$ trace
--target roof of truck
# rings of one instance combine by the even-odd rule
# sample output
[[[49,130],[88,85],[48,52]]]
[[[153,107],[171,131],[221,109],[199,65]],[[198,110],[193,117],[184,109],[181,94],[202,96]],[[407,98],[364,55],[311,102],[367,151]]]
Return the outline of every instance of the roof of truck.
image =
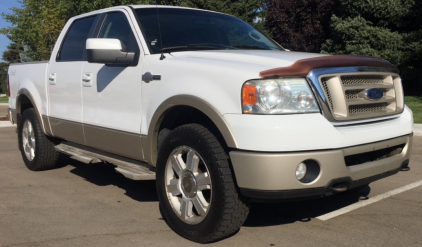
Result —
[[[88,16],[94,14],[99,14],[110,11],[129,7],[130,8],[136,9],[143,8],[165,8],[184,9],[189,9],[193,10],[209,12],[222,14],[227,15],[227,14],[222,13],[214,11],[185,7],[174,6],[160,5],[118,5],[120,6],[115,6],[107,8],[97,10],[81,14],[70,18],[70,19],[74,19],[83,17]]]

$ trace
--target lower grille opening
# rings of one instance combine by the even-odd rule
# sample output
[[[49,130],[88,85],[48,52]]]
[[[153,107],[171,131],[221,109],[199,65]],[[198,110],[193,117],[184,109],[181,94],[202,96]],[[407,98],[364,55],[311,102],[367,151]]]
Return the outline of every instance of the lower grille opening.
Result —
[[[373,162],[379,160],[394,156],[399,154],[402,153],[405,144],[400,144],[402,145],[399,145],[383,149],[373,151],[369,152],[363,153],[347,156],[345,156],[345,160],[346,166],[351,166],[358,165],[369,162]]]

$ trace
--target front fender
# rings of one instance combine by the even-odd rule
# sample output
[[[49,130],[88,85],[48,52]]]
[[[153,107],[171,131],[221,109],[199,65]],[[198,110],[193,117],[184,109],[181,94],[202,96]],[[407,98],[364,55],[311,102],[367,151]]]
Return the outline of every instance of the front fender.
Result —
[[[158,154],[157,145],[158,133],[160,125],[165,116],[167,111],[171,108],[175,106],[189,106],[194,108],[200,111],[206,115],[214,124],[218,128],[224,139],[227,145],[232,148],[238,148],[237,144],[233,134],[229,126],[220,113],[210,104],[204,100],[200,98],[194,96],[188,95],[176,95],[166,100],[158,107],[153,116],[150,123],[148,131],[148,136],[142,138],[143,142],[143,146],[145,158],[148,161],[154,166],[157,158],[157,152]]]

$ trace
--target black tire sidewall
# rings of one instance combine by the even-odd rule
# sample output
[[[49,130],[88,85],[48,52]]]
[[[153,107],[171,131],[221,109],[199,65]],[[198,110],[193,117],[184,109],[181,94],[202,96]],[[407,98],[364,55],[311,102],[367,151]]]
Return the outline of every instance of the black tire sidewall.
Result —
[[[21,152],[24,162],[28,169],[34,171],[38,170],[37,162],[39,158],[40,154],[39,150],[41,145],[40,141],[44,134],[41,130],[41,124],[36,114],[35,110],[31,108],[32,109],[28,109],[23,112],[20,124],[18,128],[18,132],[19,148]],[[35,139],[35,156],[33,160],[31,161],[26,157],[23,145],[23,139],[22,132],[24,124],[27,119],[31,122],[34,131]]]
[[[181,236],[196,242],[204,242],[214,230],[218,227],[219,219],[223,216],[222,203],[224,202],[223,198],[224,194],[222,184],[226,181],[222,181],[218,170],[219,162],[224,162],[224,159],[217,159],[213,154],[213,148],[208,145],[205,140],[202,140],[202,136],[198,136],[194,131],[185,129],[186,132],[191,132],[184,135],[180,134],[178,129],[175,130],[165,140],[160,151],[157,162],[157,191],[160,202],[160,206],[167,222],[172,229]],[[199,153],[206,164],[211,178],[212,190],[211,188],[212,198],[210,208],[208,213],[204,220],[195,225],[191,225],[184,222],[177,216],[168,200],[165,187],[165,167],[169,156],[173,150],[181,146],[188,146],[194,149]]]

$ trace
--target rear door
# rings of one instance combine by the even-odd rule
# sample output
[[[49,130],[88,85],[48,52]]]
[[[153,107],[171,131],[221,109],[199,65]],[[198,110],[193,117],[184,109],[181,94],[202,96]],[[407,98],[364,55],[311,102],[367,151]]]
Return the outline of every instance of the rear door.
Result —
[[[126,65],[122,66],[118,65],[109,66],[102,64],[84,62],[81,78],[82,82],[83,116],[84,129],[87,145],[105,151],[139,160],[143,160],[140,132],[141,124],[141,110],[142,56],[140,48],[141,46],[138,38],[134,31],[134,24],[131,20],[126,10],[107,12],[99,30],[97,38],[112,38],[120,40],[124,51],[131,52],[135,52],[135,62],[130,65]]]
[[[85,50],[86,39],[92,34],[96,20],[96,15],[84,18],[75,20],[69,28],[65,36],[59,49],[50,61],[47,77],[48,82],[49,102],[49,115],[51,128],[53,135],[76,143],[85,144],[85,140],[83,132],[82,121],[82,90],[81,75],[83,64],[86,59],[86,48]]]

